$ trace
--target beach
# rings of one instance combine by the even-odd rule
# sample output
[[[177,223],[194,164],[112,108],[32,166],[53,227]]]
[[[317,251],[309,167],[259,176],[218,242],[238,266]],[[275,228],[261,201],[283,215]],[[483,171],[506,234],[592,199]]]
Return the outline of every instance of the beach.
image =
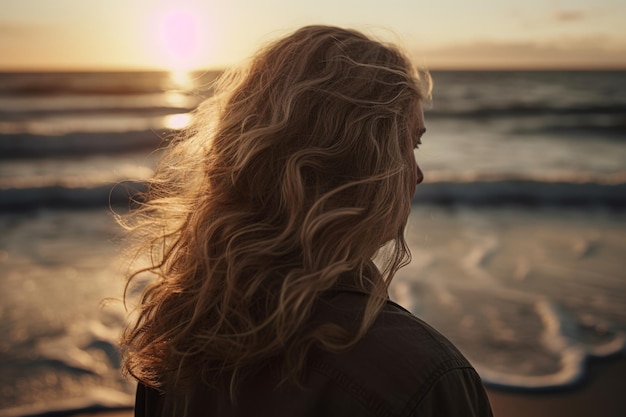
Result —
[[[425,114],[428,131],[416,156],[426,176],[413,201],[406,237],[413,261],[397,273],[389,296],[447,336],[468,357],[486,383],[496,416],[621,416],[626,407],[623,389],[626,384],[626,259],[626,127],[622,119],[626,108],[626,72],[513,72],[450,71],[433,73],[435,84],[434,101]],[[190,112],[209,90],[214,73],[191,74],[197,90],[185,91],[166,73],[68,73],[42,74],[0,73],[0,333],[0,417],[47,415],[132,415],[134,383],[121,376],[118,340],[128,314],[122,303],[125,270],[119,229],[113,214],[126,212],[131,197],[151,173],[159,155],[156,150],[189,121]],[[141,288],[133,286],[129,293],[129,308]]]
[[[626,359],[622,354],[622,357],[593,364],[590,368],[588,380],[583,383],[578,387],[560,392],[529,393],[509,392],[490,389],[488,392],[495,417],[589,417],[595,416],[612,417],[622,417],[626,408],[626,397],[623,392],[626,385]]]
[[[626,380],[626,360],[620,340],[626,320],[618,322],[626,288],[614,284],[620,280],[621,255],[626,249],[626,215],[601,209],[578,210],[468,207],[415,206],[410,218],[407,239],[413,254],[413,262],[399,272],[390,292],[393,298],[449,337],[474,364],[485,381],[497,416],[587,416],[595,406],[606,416],[620,416],[625,397],[620,394]],[[11,387],[5,378],[4,398],[20,398],[23,406],[0,410],[0,416],[51,415],[72,415],[89,411],[107,415],[131,415],[134,383],[121,378],[115,344],[125,316],[120,302],[101,305],[102,294],[120,298],[123,281],[116,238],[117,230],[109,210],[66,211],[48,210],[24,218],[24,214],[3,215],[5,235],[0,238],[0,247],[11,252],[2,260],[5,274],[3,293],[8,293],[9,286],[22,288],[23,298],[3,299],[3,308],[23,318],[22,333],[36,335],[34,346],[23,341],[2,363],[5,377],[15,374]],[[557,316],[540,309],[546,297],[563,309]],[[606,281],[587,281],[589,271],[604,271]],[[63,229],[64,246],[54,245],[57,227]],[[58,284],[58,279],[76,282],[71,291]],[[61,259],[64,253],[75,258],[70,269]],[[21,335],[9,326],[6,333],[15,339]],[[31,363],[28,373],[19,365],[27,360]],[[582,352],[577,361],[563,359]],[[612,330],[605,327],[610,319],[614,322]],[[571,327],[574,322],[581,326],[576,332]],[[513,253],[523,253],[529,258],[523,259]],[[39,306],[36,313],[28,306]]]

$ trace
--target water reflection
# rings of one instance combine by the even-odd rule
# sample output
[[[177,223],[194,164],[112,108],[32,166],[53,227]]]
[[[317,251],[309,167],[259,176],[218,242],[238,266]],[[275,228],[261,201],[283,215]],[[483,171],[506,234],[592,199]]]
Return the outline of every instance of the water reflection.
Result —
[[[190,113],[183,113],[170,115],[164,117],[163,121],[165,128],[174,130],[178,130],[186,128],[190,123],[192,118]]]
[[[181,70],[174,70],[169,73],[169,78],[173,89],[184,90],[189,91],[193,89],[195,85],[194,81],[189,71]]]

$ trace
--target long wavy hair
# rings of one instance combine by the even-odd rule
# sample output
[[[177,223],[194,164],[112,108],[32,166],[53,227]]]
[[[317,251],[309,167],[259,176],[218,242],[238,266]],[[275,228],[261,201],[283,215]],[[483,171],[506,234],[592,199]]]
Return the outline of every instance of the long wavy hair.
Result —
[[[183,388],[200,377],[205,383],[216,384],[225,378],[231,389],[253,368],[269,358],[280,358],[284,377],[297,381],[312,345],[334,352],[349,347],[365,334],[387,298],[387,288],[395,272],[411,258],[403,234],[418,176],[412,151],[416,138],[417,104],[430,94],[429,74],[416,71],[401,50],[369,38],[357,31],[323,26],[305,27],[261,50],[246,67],[226,72],[215,86],[215,94],[196,109],[193,122],[182,135],[170,143],[137,207],[121,220],[135,242],[135,259],[148,259],[148,266],[130,268],[128,284],[145,271],[156,275],[144,291],[137,308],[137,316],[122,336],[125,370],[143,383],[162,389]],[[320,294],[333,289],[345,274],[357,276],[353,284],[370,294],[357,329],[343,329],[332,323],[310,324],[311,313]],[[371,261],[378,253],[377,266]]]

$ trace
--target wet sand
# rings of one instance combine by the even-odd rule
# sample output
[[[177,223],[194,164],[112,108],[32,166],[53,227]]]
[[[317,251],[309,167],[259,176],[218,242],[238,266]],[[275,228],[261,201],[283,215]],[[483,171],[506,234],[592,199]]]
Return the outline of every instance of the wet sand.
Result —
[[[535,393],[517,393],[490,389],[488,391],[495,417],[594,417],[598,416],[607,417],[623,417],[626,412],[626,354],[618,359],[608,359],[591,363],[587,380],[578,387],[572,389],[555,392]]]

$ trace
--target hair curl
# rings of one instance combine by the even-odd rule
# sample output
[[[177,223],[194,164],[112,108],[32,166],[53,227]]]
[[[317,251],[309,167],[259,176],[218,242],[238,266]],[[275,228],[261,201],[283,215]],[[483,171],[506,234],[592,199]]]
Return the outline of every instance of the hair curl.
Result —
[[[147,271],[157,275],[141,296],[137,318],[122,335],[125,371],[152,387],[183,387],[199,376],[210,383],[227,374],[231,388],[247,371],[268,358],[281,357],[285,377],[297,379],[313,343],[332,351],[351,346],[367,331],[386,299],[387,287],[395,272],[411,258],[403,235],[417,178],[412,153],[416,104],[431,94],[428,73],[418,73],[398,48],[372,40],[356,31],[324,26],[305,27],[261,50],[247,67],[229,71],[216,83],[215,94],[198,108],[191,126],[170,144],[138,206],[122,220],[137,242],[135,256],[149,255],[149,266],[132,270],[127,283]],[[358,285],[371,294],[359,328],[352,332],[329,324],[307,325],[317,296],[335,286],[342,274],[358,273]],[[390,240],[379,270],[371,259]]]

